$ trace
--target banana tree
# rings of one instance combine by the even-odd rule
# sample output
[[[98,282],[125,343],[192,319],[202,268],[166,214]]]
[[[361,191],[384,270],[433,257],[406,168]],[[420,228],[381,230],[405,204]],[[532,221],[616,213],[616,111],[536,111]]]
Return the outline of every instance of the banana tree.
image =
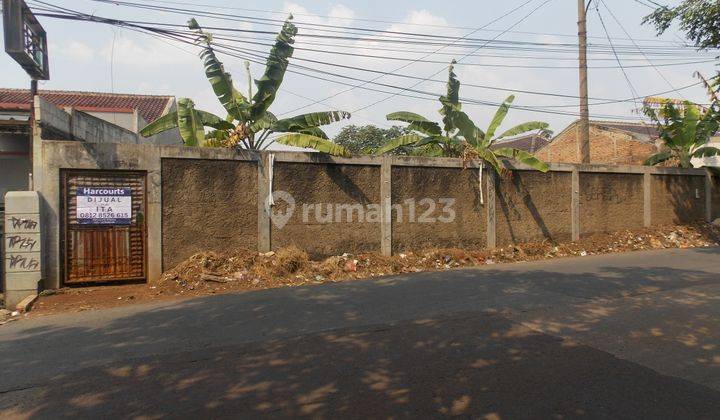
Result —
[[[497,130],[504,120],[515,97],[511,95],[498,109],[488,128],[484,131],[477,127],[468,115],[461,110],[462,105],[459,99],[460,82],[454,72],[454,59],[449,67],[449,75],[446,94],[438,98],[443,107],[438,111],[442,116],[442,125],[412,112],[397,112],[386,115],[388,120],[405,122],[409,124],[407,128],[414,132],[392,139],[376,150],[376,154],[383,154],[401,147],[411,147],[412,154],[428,156],[443,156],[479,159],[493,167],[499,174],[504,168],[500,159],[504,157],[514,159],[542,172],[549,170],[547,165],[528,152],[510,147],[490,149],[497,140],[536,130],[547,131],[548,123],[536,121],[523,123],[496,135]]]
[[[351,117],[349,113],[341,111],[316,112],[283,119],[279,119],[269,111],[283,80],[289,61],[294,51],[292,44],[298,28],[291,22],[292,14],[285,22],[267,58],[264,75],[255,81],[256,93],[252,95],[252,84],[249,80],[248,96],[243,95],[233,84],[232,76],[224,70],[222,62],[217,58],[212,42],[212,35],[204,31],[195,19],[188,21],[188,27],[198,35],[197,42],[204,47],[200,55],[204,65],[205,74],[216,96],[228,115],[224,119],[208,112],[195,109],[191,99],[179,99],[177,111],[167,114],[144,128],[140,133],[146,137],[177,127],[186,146],[210,146],[237,147],[250,150],[262,150],[268,147],[273,141],[292,146],[312,148],[318,151],[334,155],[349,156],[349,151],[334,142],[318,127]],[[213,130],[205,134],[205,126]]]
[[[692,159],[716,156],[720,156],[720,149],[706,145],[712,135],[716,133],[720,127],[720,105],[716,102],[709,107],[703,109],[686,100],[681,107],[669,102],[664,104],[658,109],[645,107],[644,112],[657,126],[660,137],[666,149],[651,156],[646,160],[645,165],[653,166],[668,161],[677,162],[677,165],[683,168],[693,168]]]

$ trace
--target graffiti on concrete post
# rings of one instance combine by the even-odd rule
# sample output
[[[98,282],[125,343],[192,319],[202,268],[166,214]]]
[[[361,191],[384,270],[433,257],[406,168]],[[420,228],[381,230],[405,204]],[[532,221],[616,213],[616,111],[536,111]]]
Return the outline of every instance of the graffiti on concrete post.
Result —
[[[13,216],[9,218],[13,229],[34,230],[38,225],[38,221],[28,218],[21,218]]]
[[[33,251],[38,244],[37,240],[29,236],[19,235],[12,235],[7,237],[7,248],[10,250],[29,251]]]
[[[39,269],[40,262],[36,259],[22,254],[10,254],[8,257],[8,268],[11,270],[34,271]]]

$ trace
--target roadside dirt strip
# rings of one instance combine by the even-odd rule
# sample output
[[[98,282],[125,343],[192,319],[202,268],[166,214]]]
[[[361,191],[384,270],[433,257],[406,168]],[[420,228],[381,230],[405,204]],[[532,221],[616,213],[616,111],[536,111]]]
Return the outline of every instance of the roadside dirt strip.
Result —
[[[410,274],[370,280],[256,291],[25,319],[0,327],[0,418],[126,417],[311,417],[315,418],[438,417],[457,415],[484,418],[610,417],[615,418],[720,418],[720,248],[695,248],[603,255]]]

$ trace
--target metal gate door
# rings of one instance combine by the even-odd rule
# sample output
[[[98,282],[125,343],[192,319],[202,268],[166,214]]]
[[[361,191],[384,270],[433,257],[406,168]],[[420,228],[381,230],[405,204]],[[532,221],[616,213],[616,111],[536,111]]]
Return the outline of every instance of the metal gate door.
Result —
[[[65,170],[61,175],[61,183],[63,226],[61,238],[61,246],[64,257],[64,269],[63,278],[65,284],[122,281],[136,281],[145,279],[146,241],[145,215],[146,209],[146,177],[144,172],[114,171],[91,171]],[[131,196],[131,212],[128,219],[100,219],[94,220],[82,219],[88,216],[78,211],[78,190],[83,195],[86,187],[94,191],[122,191]]]

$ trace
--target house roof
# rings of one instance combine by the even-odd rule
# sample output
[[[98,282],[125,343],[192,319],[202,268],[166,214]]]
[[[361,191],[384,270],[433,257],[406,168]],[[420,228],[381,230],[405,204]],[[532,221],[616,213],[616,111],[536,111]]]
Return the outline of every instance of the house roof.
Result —
[[[650,125],[643,123],[616,121],[590,121],[591,125],[602,128],[607,128],[627,132],[631,134],[642,136],[642,140],[653,141],[660,137],[657,129],[654,125]]]
[[[495,142],[491,148],[491,149],[495,149],[503,147],[510,147],[532,153],[534,153],[541,148],[548,144],[551,141],[545,137],[535,134],[532,134],[509,139],[505,139]]]
[[[110,112],[126,112],[130,113],[136,110],[148,122],[152,122],[166,112],[175,98],[171,96],[123,94],[96,92],[64,91],[54,90],[41,90],[38,94],[47,101],[59,107],[70,107],[83,111]],[[0,88],[0,110],[29,110],[31,99],[29,89],[22,89]]]
[[[652,144],[660,137],[656,127],[642,122],[614,121],[604,121],[590,120],[590,126],[606,130],[622,131],[629,134],[631,138],[637,141]],[[575,120],[560,132],[542,146],[539,146],[537,150],[553,142],[569,130],[575,128],[580,120]]]

